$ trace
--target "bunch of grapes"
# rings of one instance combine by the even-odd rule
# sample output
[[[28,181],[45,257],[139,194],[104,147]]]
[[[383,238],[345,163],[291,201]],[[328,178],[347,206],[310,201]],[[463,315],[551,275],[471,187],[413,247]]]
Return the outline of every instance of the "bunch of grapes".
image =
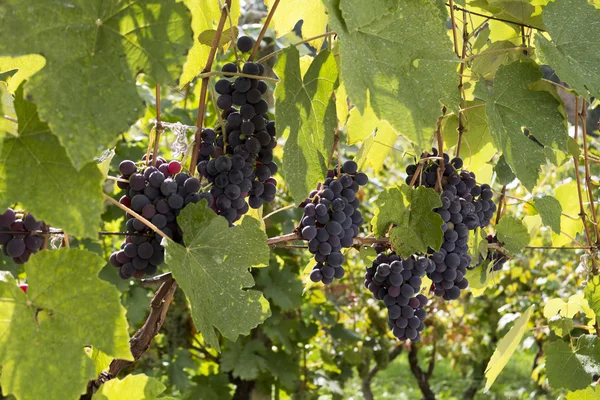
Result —
[[[182,232],[176,221],[176,217],[185,206],[190,203],[196,203],[205,198],[210,205],[213,199],[209,193],[199,193],[201,185],[198,179],[181,172],[181,164],[177,161],[167,162],[163,157],[158,157],[154,166],[150,165],[146,166],[139,172],[136,164],[131,160],[122,161],[119,167],[123,181],[118,181],[117,185],[127,193],[120,198],[120,203],[128,207],[148,220],[175,242],[182,243]],[[153,275],[164,260],[164,250],[160,243],[162,238],[159,234],[155,233],[142,222],[128,213],[126,226],[128,234],[119,251],[113,253],[110,258],[110,263],[119,268],[119,274],[122,279],[128,279],[132,277],[140,278],[144,275]]]
[[[471,258],[468,252],[468,242],[469,230],[473,230],[487,226],[496,208],[495,204],[491,201],[492,193],[489,185],[477,185],[474,173],[462,169],[464,161],[457,157],[451,160],[447,154],[443,154],[444,165],[440,180],[438,175],[441,165],[437,150],[433,149],[431,155],[421,154],[421,170],[419,175],[415,176],[419,169],[417,165],[409,165],[406,171],[408,175],[406,180],[409,184],[415,179],[415,185],[434,188],[441,182],[441,196],[442,206],[435,210],[442,218],[444,222],[442,229],[444,233],[443,243],[441,249],[431,254],[431,258],[435,264],[436,269],[428,274],[434,285],[434,293],[446,300],[453,300],[459,298],[461,290],[468,286],[468,282],[465,276],[467,267],[471,265]]]
[[[268,88],[263,80],[239,76],[232,81],[232,75],[226,75],[215,84],[215,89],[219,95],[216,104],[222,111],[222,115],[225,125],[214,129],[206,129],[202,132],[197,166],[198,172],[212,184],[211,193],[215,200],[213,209],[232,223],[248,212],[249,207],[258,208],[265,202],[270,202],[274,200],[277,182],[272,177],[278,170],[277,164],[273,161],[273,150],[276,145],[276,133],[274,121],[269,121],[267,102],[262,98]],[[260,76],[264,74],[264,65],[247,61],[239,72],[249,75]],[[239,39],[237,45],[242,52],[250,51],[254,42],[251,38],[244,36]],[[221,70],[226,73],[238,73],[237,64],[227,63]]]
[[[486,260],[490,261],[493,271],[500,271],[508,260],[507,256],[501,252],[489,248]],[[487,239],[488,244],[501,244],[499,240],[496,235],[488,235],[486,239]]]
[[[424,328],[424,321],[426,317],[426,312],[424,308],[428,302],[427,296],[420,294],[423,274],[434,272],[436,264],[427,257],[411,257],[403,260],[393,252],[389,254],[382,252],[377,255],[371,267],[366,269],[364,285],[373,295],[375,299],[383,301],[388,310],[388,324],[394,336],[400,340],[411,339],[414,343],[420,340],[421,332]]]
[[[0,216],[0,244],[5,255],[11,257],[16,264],[23,264],[29,260],[30,256],[38,251],[43,244],[43,240],[37,231],[41,230],[44,222],[38,221],[30,214],[17,214],[13,209],[9,208]]]
[[[321,188],[310,193],[309,198],[304,204],[304,213],[298,230],[304,240],[308,241],[308,249],[314,256],[316,262],[310,275],[310,279],[314,282],[332,283],[335,278],[342,278],[346,272],[342,266],[345,260],[340,249],[352,247],[354,238],[358,236],[359,228],[364,222],[362,215],[359,210],[360,202],[356,195],[360,186],[368,184],[368,178],[366,174],[357,172],[357,164],[353,161],[346,161],[341,168],[342,175],[337,176],[337,171],[330,170],[327,178]]]

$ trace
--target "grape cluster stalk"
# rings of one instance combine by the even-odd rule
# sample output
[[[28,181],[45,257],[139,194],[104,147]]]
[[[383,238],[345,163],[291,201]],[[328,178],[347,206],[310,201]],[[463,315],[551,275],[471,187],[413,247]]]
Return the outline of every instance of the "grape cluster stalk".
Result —
[[[436,265],[431,259],[423,256],[402,259],[393,252],[382,252],[377,255],[371,267],[366,268],[364,286],[373,294],[374,298],[383,302],[387,308],[388,316],[388,325],[394,336],[400,340],[410,339],[414,342],[419,341],[425,325],[426,312],[424,308],[428,302],[428,298],[420,292],[424,273],[430,273],[435,270]]]
[[[360,209],[360,200],[356,197],[360,187],[368,183],[367,175],[357,171],[358,167],[354,161],[346,161],[341,168],[341,174],[337,175],[337,170],[329,170],[327,178],[321,188],[310,193],[309,198],[302,205],[304,210],[302,219],[298,229],[302,238],[308,242],[308,249],[314,256],[316,262],[310,275],[310,279],[314,282],[332,283],[335,278],[340,279],[346,274],[342,265],[345,259],[340,249],[352,247],[354,238],[358,236],[359,230],[364,222]]]
[[[493,271],[500,271],[508,260],[507,256],[501,252],[495,250],[489,249],[486,258],[490,263]],[[497,235],[488,235],[486,238],[488,244],[502,244],[497,237]]]
[[[406,170],[407,174],[406,182],[411,183],[415,177],[415,186],[423,186],[435,189],[441,180],[441,196],[442,206],[434,210],[441,216],[443,222],[442,229],[444,233],[442,247],[437,251],[429,250],[431,259],[435,264],[435,269],[427,274],[433,282],[434,294],[448,300],[454,300],[459,298],[461,291],[467,288],[468,284],[465,274],[472,261],[469,254],[468,243],[469,231],[488,226],[496,208],[492,200],[492,192],[490,186],[486,184],[480,186],[476,182],[475,174],[463,169],[463,160],[457,157],[451,160],[446,153],[438,157],[437,149],[433,149],[431,154],[422,154],[420,161],[421,165],[420,172],[417,164],[409,165]],[[439,171],[442,167],[440,157],[444,157],[443,171]]]
[[[182,232],[176,221],[177,216],[186,205],[205,199],[210,202],[212,199],[210,193],[199,193],[201,186],[200,180],[185,173],[181,172],[182,167],[180,162],[176,161],[167,162],[163,157],[157,157],[155,166],[149,165],[145,166],[146,156],[143,157],[141,170],[132,160],[126,160],[120,163],[119,168],[122,181],[117,182],[118,187],[126,191],[119,202],[147,219],[167,236],[178,243],[183,244]],[[119,274],[122,279],[128,279],[133,277],[140,278],[146,275],[153,275],[164,261],[164,248],[160,245],[162,236],[154,232],[141,221],[128,213],[126,225],[127,232],[132,234],[126,236],[119,250],[110,255],[110,263],[119,269]]]
[[[264,203],[274,201],[277,182],[272,176],[277,172],[278,166],[273,160],[273,150],[277,145],[275,123],[269,119],[267,102],[263,98],[269,87],[263,80],[238,76],[233,81],[233,75],[226,74],[240,72],[251,76],[262,76],[265,71],[263,64],[245,62],[240,71],[235,63],[224,64],[222,70],[225,74],[223,78],[216,82],[215,89],[219,95],[216,101],[217,106],[222,110],[221,116],[225,125],[211,129],[204,129],[201,135],[201,140],[197,158],[197,171],[212,184],[210,192],[214,200],[212,207],[216,213],[226,218],[231,224],[239,219],[252,208],[260,208]],[[237,46],[242,53],[247,53],[253,48],[254,40],[244,35],[238,39]]]
[[[36,220],[32,214],[16,213],[12,208],[8,208],[0,217],[0,243],[4,255],[11,257],[16,264],[23,264],[29,260],[30,256],[40,250],[44,239],[35,232],[40,230],[43,226],[43,222]]]

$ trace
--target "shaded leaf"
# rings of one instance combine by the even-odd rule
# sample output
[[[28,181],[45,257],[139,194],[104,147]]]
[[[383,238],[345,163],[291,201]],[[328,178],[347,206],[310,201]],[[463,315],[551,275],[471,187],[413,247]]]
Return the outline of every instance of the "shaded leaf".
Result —
[[[527,229],[521,221],[511,216],[506,215],[501,218],[499,223],[496,226],[496,231],[498,239],[511,254],[518,254],[523,248],[529,244],[531,238]]]
[[[600,360],[600,340],[594,335],[581,335],[577,341],[576,350],[572,351],[569,345],[562,341],[557,341],[550,343],[545,346],[546,364],[547,375],[549,384],[554,388],[564,388],[570,390],[574,390],[583,389],[589,385],[592,380],[592,375],[600,373],[600,365],[597,360]]]
[[[239,341],[229,343],[227,348],[221,356],[221,361],[220,366],[224,372],[231,372],[233,376],[248,381],[256,379],[259,373],[263,371],[267,366],[264,356],[265,348],[264,344],[260,340],[254,339],[246,343]]]
[[[570,333],[574,326],[573,320],[571,318],[567,318],[557,315],[548,321],[548,325],[553,332],[560,337],[563,337]]]
[[[560,202],[553,197],[548,195],[540,197],[536,197],[534,200],[534,204],[536,209],[539,213],[542,219],[543,224],[551,227],[553,231],[559,233],[561,230],[561,225],[560,227],[562,208]]]
[[[589,306],[594,312],[596,316],[600,315],[600,276],[594,275],[588,281],[587,285],[585,289],[584,294]]]

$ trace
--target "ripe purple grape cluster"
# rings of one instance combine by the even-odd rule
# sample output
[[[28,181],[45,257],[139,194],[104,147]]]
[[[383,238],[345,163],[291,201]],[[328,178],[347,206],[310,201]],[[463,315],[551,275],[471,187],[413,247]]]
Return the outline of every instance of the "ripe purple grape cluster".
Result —
[[[364,222],[362,215],[359,210],[360,202],[357,196],[359,187],[368,184],[368,178],[366,174],[357,172],[357,164],[353,161],[348,161],[343,164],[339,177],[336,170],[330,170],[327,178],[321,188],[310,193],[309,198],[304,203],[304,213],[298,230],[304,240],[308,240],[308,249],[314,256],[316,262],[310,275],[310,279],[314,282],[332,283],[334,278],[341,279],[346,272],[342,266],[345,259],[340,249],[352,247],[354,238],[358,236],[359,228]]]
[[[388,254],[381,252],[377,256],[371,267],[366,268],[364,285],[373,294],[374,298],[383,302],[387,308],[388,316],[388,325],[395,337],[401,340],[411,339],[414,343],[419,341],[424,327],[424,321],[426,317],[426,312],[424,308],[428,302],[427,297],[420,293],[423,274],[434,272],[436,265],[432,260],[426,257],[410,257],[406,259],[402,259],[393,252]]]
[[[226,75],[215,84],[215,89],[219,96],[216,102],[221,111],[226,126],[203,130],[198,155],[198,172],[212,184],[211,193],[215,201],[212,209],[232,223],[248,212],[249,208],[260,208],[264,202],[274,201],[277,181],[271,177],[278,171],[278,166],[273,160],[273,149],[277,145],[275,123],[269,120],[267,102],[262,98],[268,88],[263,80],[241,76],[232,81],[233,75]],[[242,73],[254,76],[262,76],[265,70],[262,64],[246,62],[239,72],[236,64],[228,63],[221,70],[226,73]],[[238,48],[243,52],[250,51],[254,41],[245,35],[238,40]]]
[[[0,216],[0,244],[5,255],[11,257],[16,264],[23,264],[29,260],[30,256],[40,250],[43,243],[43,239],[36,231],[42,230],[43,222],[35,219],[32,214],[28,214],[16,213],[13,209],[9,208]]]
[[[167,162],[163,157],[158,157],[154,166],[144,166],[139,173],[137,164],[130,160],[122,161],[119,167],[123,181],[117,181],[118,186],[126,192],[120,199],[120,203],[128,207],[148,220],[175,242],[182,243],[182,232],[175,219],[187,204],[198,202],[202,199],[206,199],[210,204],[212,200],[210,193],[199,193],[201,187],[200,180],[181,172],[181,164],[177,161]],[[164,260],[164,249],[160,244],[162,237],[132,215],[127,214],[126,228],[128,233],[119,251],[114,252],[110,258],[111,264],[119,268],[119,274],[122,279],[128,279],[132,277],[140,278],[145,275],[153,275]],[[145,156],[143,160],[145,165]]]
[[[434,282],[434,294],[448,300],[458,299],[462,290],[468,286],[468,282],[465,276],[467,267],[471,265],[471,258],[468,253],[468,241],[469,231],[488,226],[496,207],[492,200],[492,193],[489,185],[477,185],[474,173],[462,169],[464,161],[457,157],[451,160],[447,154],[443,154],[444,168],[441,174],[441,196],[442,206],[435,210],[442,218],[444,222],[442,229],[444,233],[443,244],[439,251],[431,251],[431,259],[436,265],[435,270],[428,273],[429,278]],[[415,178],[415,185],[435,188],[438,183],[438,172],[441,167],[440,156],[435,148],[430,155],[422,154],[421,159],[422,166],[420,174]],[[418,165],[409,165],[406,171],[408,176],[406,181],[410,184],[418,170]]]
[[[508,260],[507,256],[501,252],[489,248],[486,260],[487,259],[489,261],[493,271],[500,271]],[[486,237],[488,244],[501,244],[499,240],[496,235],[489,235]]]

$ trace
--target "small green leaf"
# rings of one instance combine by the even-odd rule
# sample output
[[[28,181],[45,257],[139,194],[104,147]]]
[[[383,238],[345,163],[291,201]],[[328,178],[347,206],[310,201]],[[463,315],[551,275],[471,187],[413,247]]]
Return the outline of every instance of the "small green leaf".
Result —
[[[13,70],[19,70],[7,80],[8,85],[7,88],[9,92],[14,93],[23,82],[38,72],[45,66],[46,62],[45,58],[42,55],[34,54],[27,55],[16,57],[0,57],[0,73],[1,73]]]
[[[439,249],[442,243],[443,235],[441,228],[443,220],[433,209],[441,206],[442,204],[438,194],[433,189],[421,187],[415,189],[403,184],[402,186],[390,188],[380,194],[375,203],[376,209],[372,224],[374,233],[379,237],[385,236],[391,224],[395,225],[390,236],[394,250],[401,256],[406,257],[419,252],[427,253],[427,248]]]
[[[275,305],[284,311],[302,306],[302,282],[298,279],[298,275],[289,268],[284,265],[283,259],[279,262],[273,259],[268,268],[260,269],[256,277],[256,285],[261,288],[266,298],[270,300]]]
[[[228,339],[235,341],[239,335],[247,334],[270,315],[269,304],[259,291],[247,289],[254,286],[254,279],[249,271],[250,267],[268,264],[270,250],[266,243],[267,236],[260,228],[259,222],[251,218],[245,218],[239,226],[230,227],[224,218],[216,215],[207,205],[206,200],[196,204],[189,204],[178,217],[178,222],[182,229],[185,247],[170,241],[166,242],[166,260],[175,278],[188,297],[191,305],[193,321],[196,327],[203,335],[205,341],[211,346],[220,349],[214,328],[218,329]]]
[[[482,295],[489,286],[496,282],[497,278],[501,273],[501,271],[494,271],[490,261],[487,260],[483,260],[481,266],[468,270],[465,276],[469,283],[469,289],[474,297],[478,297]]]
[[[17,398],[59,400],[77,398],[85,391],[88,380],[97,376],[92,359],[86,355],[84,347],[91,345],[112,357],[133,360],[129,346],[128,326],[124,310],[120,301],[120,293],[110,284],[98,278],[98,273],[106,263],[101,257],[84,250],[62,248],[58,250],[41,252],[32,256],[29,262],[24,265],[28,280],[28,294],[23,293],[12,279],[0,283],[0,361],[2,365],[1,385],[5,394],[14,394]],[[32,384],[31,376],[36,376],[36,384]],[[39,365],[53,366],[43,368]]]
[[[9,55],[42,54],[46,59],[46,66],[27,81],[26,92],[38,106],[41,120],[47,122],[78,170],[83,167],[127,129],[143,114],[144,106],[137,92],[135,78],[141,70],[163,84],[174,83],[179,74],[186,52],[192,43],[189,18],[184,5],[173,0],[124,1],[108,0],[95,4],[87,2],[64,2],[57,0],[6,0],[0,7],[3,22],[0,26],[0,53]]]
[[[560,103],[553,95],[547,92],[533,90],[529,87],[543,77],[538,66],[532,63],[516,62],[509,65],[500,67],[495,77],[493,89],[489,90],[484,82],[479,82],[475,90],[476,96],[485,100],[487,104],[486,111],[492,136],[497,147],[502,150],[506,161],[522,184],[531,191],[536,184],[541,165],[546,163],[545,146],[567,152],[567,143],[568,139],[566,119],[559,109]]]
[[[494,169],[496,173],[498,179],[498,183],[502,185],[507,185],[514,181],[517,178],[507,163],[504,155],[501,155]]]
[[[500,220],[499,224],[496,227],[496,231],[498,239],[511,254],[518,254],[523,248],[529,244],[531,238],[525,225],[519,220],[511,216],[503,216]]]
[[[524,56],[522,51],[502,51],[506,49],[511,49],[515,47],[515,44],[509,41],[498,41],[490,44],[484,51],[477,53],[477,57],[473,60],[472,71],[477,75],[481,75],[484,79],[493,80],[496,72],[501,65],[509,64]]]
[[[295,47],[289,47],[280,57],[275,69],[281,80],[278,84],[274,94],[276,101],[278,131],[287,138],[284,148],[283,161],[283,173],[292,196],[297,205],[303,201],[306,197],[326,175],[328,159],[332,151],[334,134],[337,125],[336,108],[333,95],[338,77],[337,66],[333,54],[326,51],[321,51],[312,62],[305,75],[301,75],[299,52]]]
[[[110,166],[111,162],[115,155],[115,153],[114,149],[107,149],[98,157],[94,160],[97,162],[98,168],[101,172],[103,177],[106,179],[110,169]]]
[[[589,279],[586,287],[584,293],[585,298],[587,301],[589,306],[594,312],[598,317],[600,314],[600,276],[594,275]]]
[[[508,362],[519,344],[527,329],[527,325],[533,311],[534,307],[532,304],[515,322],[508,333],[500,340],[485,370],[486,383],[485,392],[489,391],[496,379]]]
[[[265,358],[264,357],[265,347],[263,342],[257,339],[254,339],[245,343],[240,340],[228,343],[228,346],[221,356],[221,369],[225,372],[231,372],[233,376],[248,381],[255,380],[262,371],[267,367]]]
[[[583,389],[591,383],[592,379],[592,375],[600,373],[600,340],[594,335],[582,335],[578,339],[576,346],[576,351],[572,351],[569,345],[565,342],[560,340],[550,343],[545,346],[546,364],[547,375],[549,384],[555,389],[562,388],[570,390],[576,390]]]
[[[97,393],[93,395],[93,400],[119,400],[127,398],[129,400],[155,400],[161,393],[165,391],[166,386],[157,379],[141,374],[136,375],[129,375],[122,379],[117,378],[109,380],[102,385]]]
[[[87,163],[78,172],[71,163],[59,141],[49,130],[47,125],[39,120],[36,105],[23,99],[22,88],[17,91],[15,105],[19,122],[18,129],[19,133],[18,137],[9,136],[5,138],[0,159],[0,207],[4,208],[17,200],[38,219],[63,230],[74,236],[96,238],[104,207],[104,199],[102,189],[103,176],[95,162]],[[27,176],[28,184],[23,186],[23,176]]]
[[[563,337],[570,333],[574,326],[573,320],[570,318],[566,318],[558,315],[549,320],[548,324],[550,328],[554,333],[560,337]]]
[[[542,221],[546,226],[550,226],[553,231],[560,234],[561,228],[560,224],[561,218],[562,208],[559,201],[552,196],[546,195],[547,196],[537,197],[534,200],[534,204],[536,209],[539,213],[542,219]]]
[[[227,45],[233,40],[237,40],[238,34],[238,28],[233,26],[233,29],[226,29],[223,31],[219,41],[219,48]],[[199,34],[197,40],[202,44],[206,46],[211,46],[214,39],[216,33],[216,29],[208,29]]]
[[[547,39],[540,31],[535,34],[535,45],[542,60],[553,68],[561,79],[568,83],[578,94],[588,99],[592,97],[600,97],[600,26],[598,22],[600,18],[600,10],[585,0],[563,0],[551,2],[544,7],[542,15],[547,32],[551,36],[552,40]],[[581,29],[565,29],[566,24],[572,27],[578,27]]]

